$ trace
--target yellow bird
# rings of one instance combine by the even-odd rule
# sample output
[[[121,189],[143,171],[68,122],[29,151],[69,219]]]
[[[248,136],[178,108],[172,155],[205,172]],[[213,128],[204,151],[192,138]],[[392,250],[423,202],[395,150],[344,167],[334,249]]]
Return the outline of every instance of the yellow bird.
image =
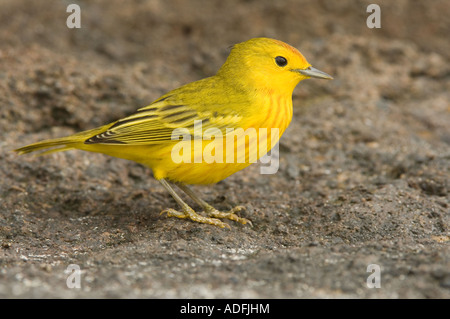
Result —
[[[47,140],[16,149],[19,155],[45,149],[40,155],[73,149],[96,152],[141,163],[152,170],[154,176],[181,206],[181,211],[168,208],[162,212],[167,215],[222,227],[230,227],[219,219],[229,219],[244,224],[251,222],[234,214],[243,207],[237,207],[228,212],[220,212],[198,197],[186,184],[210,184],[215,183],[246,167],[266,153],[276,144],[292,119],[292,92],[301,80],[309,78],[332,79],[329,75],[312,67],[298,50],[278,40],[266,38],[254,38],[233,46],[227,60],[215,75],[180,87],[164,95],[149,105],[139,109],[133,114],[110,124],[62,138]],[[203,208],[208,217],[196,212],[177,195],[170,183],[175,184]]]

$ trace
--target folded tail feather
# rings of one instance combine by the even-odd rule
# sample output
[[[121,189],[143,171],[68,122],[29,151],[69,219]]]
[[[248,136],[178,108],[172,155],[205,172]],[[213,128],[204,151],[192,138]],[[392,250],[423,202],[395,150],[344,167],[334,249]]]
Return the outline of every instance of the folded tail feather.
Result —
[[[36,155],[40,156],[56,152],[64,151],[77,148],[76,146],[82,144],[89,138],[98,134],[108,128],[110,125],[105,126],[86,131],[80,132],[76,134],[61,138],[51,139],[35,143],[19,148],[15,150],[19,155],[25,154],[37,151],[46,150]]]

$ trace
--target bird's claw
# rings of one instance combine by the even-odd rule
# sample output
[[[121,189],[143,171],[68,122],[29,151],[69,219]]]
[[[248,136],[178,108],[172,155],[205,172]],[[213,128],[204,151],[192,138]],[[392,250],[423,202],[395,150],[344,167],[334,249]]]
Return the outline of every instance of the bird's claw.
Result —
[[[226,228],[231,229],[231,227],[227,224],[223,222],[216,218],[206,217],[203,216],[197,213],[193,210],[191,208],[187,209],[185,209],[183,213],[174,209],[169,208],[164,210],[159,214],[161,215],[165,213],[166,213],[168,217],[175,217],[185,219],[189,219],[196,222],[201,223],[208,224],[220,227],[221,228]]]

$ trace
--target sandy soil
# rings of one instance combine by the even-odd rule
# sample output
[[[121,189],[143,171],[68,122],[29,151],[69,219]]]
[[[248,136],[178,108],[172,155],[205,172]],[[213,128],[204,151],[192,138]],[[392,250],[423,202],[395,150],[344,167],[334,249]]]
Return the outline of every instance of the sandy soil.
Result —
[[[45,297],[268,298],[450,298],[449,200],[450,160],[450,26],[448,1],[377,1],[382,10],[382,29],[366,28],[366,6],[373,1],[126,1],[76,1],[82,9],[82,29],[69,29],[65,26],[67,1],[47,1],[3,0],[0,9],[0,297]],[[294,91],[294,120],[281,140],[280,171],[274,175],[260,175],[256,164],[213,186],[195,188],[208,201],[223,211],[239,204],[247,208],[241,215],[253,221],[254,228],[230,223],[231,231],[162,216],[159,211],[177,205],[145,168],[135,163],[76,150],[44,157],[17,156],[12,149],[46,138],[57,137],[104,124],[134,111],[181,84],[212,75],[225,60],[230,45],[258,36],[278,38],[298,48],[314,66],[336,77],[333,81],[307,80]],[[81,267],[81,289],[68,289],[65,270],[71,263]],[[368,264],[381,266],[381,288],[369,289],[366,284]]]

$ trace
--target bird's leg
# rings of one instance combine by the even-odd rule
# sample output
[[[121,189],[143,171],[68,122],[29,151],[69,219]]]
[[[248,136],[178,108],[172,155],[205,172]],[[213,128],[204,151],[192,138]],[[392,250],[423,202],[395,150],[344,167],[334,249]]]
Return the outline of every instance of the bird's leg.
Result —
[[[161,214],[166,213],[168,217],[188,218],[196,222],[214,225],[223,228],[231,228],[228,224],[224,223],[218,219],[209,217],[205,217],[198,214],[179,197],[167,181],[163,179],[158,180],[163,186],[171,195],[177,202],[181,206],[182,212],[178,211],[174,209],[167,209],[161,212]]]
[[[199,205],[205,210],[209,217],[233,220],[242,224],[248,224],[252,225],[251,221],[245,218],[238,217],[235,213],[246,208],[242,206],[238,206],[234,208],[227,212],[221,212],[216,209],[200,198],[186,185],[181,183],[175,184],[182,190],[190,197]]]

